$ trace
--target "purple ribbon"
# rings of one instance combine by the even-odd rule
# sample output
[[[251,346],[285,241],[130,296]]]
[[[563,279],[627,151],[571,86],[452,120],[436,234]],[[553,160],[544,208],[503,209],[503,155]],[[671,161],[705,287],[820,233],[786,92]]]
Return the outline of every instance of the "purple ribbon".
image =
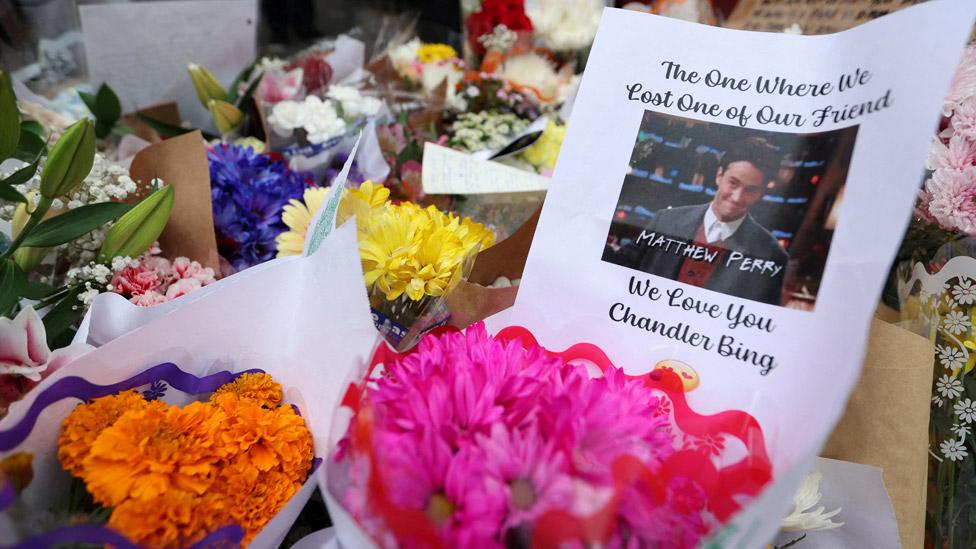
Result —
[[[28,437],[34,427],[39,416],[46,408],[57,402],[66,398],[76,398],[84,402],[96,398],[149,384],[155,381],[163,380],[176,389],[188,394],[196,394],[212,392],[246,373],[257,373],[262,372],[259,368],[236,373],[221,371],[202,378],[184,371],[172,363],[162,363],[115,384],[103,385],[94,384],[81,377],[73,376],[60,379],[39,393],[34,400],[26,414],[12,428],[0,432],[0,452],[8,451],[18,446]]]
[[[78,525],[62,527],[46,533],[26,539],[12,546],[4,546],[3,549],[39,549],[53,547],[60,545],[83,543],[105,545],[111,545],[118,549],[144,549],[120,534],[104,526],[95,524]],[[189,549],[200,549],[222,547],[239,547],[244,535],[244,531],[239,525],[227,525],[209,534],[198,542],[192,545]]]

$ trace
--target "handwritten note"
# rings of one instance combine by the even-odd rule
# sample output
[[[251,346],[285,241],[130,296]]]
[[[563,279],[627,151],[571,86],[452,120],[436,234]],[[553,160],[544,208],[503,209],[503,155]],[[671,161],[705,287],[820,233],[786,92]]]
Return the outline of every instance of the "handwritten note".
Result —
[[[794,0],[787,2],[780,0],[744,0],[739,3],[727,22],[726,26],[733,28],[771,32],[779,32],[795,23],[801,27],[804,34],[826,34],[844,30],[908,6],[920,3],[923,0]]]
[[[209,118],[204,108],[199,104],[186,68],[191,61],[208,68],[224,85],[228,85],[241,70],[255,59],[256,53],[257,0],[213,0],[205,2],[180,0],[174,1],[81,5],[79,10],[90,77],[95,85],[107,82],[119,96],[126,112],[176,99],[182,115],[197,127],[209,124]]]
[[[470,155],[428,142],[425,145],[422,177],[424,192],[428,194],[475,194],[527,192],[548,190],[549,178],[496,162],[476,158]]]

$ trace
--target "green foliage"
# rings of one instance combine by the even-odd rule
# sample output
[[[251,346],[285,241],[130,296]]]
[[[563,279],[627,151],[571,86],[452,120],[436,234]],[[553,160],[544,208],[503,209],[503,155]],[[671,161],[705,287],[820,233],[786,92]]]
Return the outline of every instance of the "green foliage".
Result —
[[[120,101],[116,93],[107,84],[103,83],[94,95],[79,91],[79,95],[95,118],[96,122],[95,127],[95,135],[99,138],[103,139],[109,135],[113,130],[122,114]]]

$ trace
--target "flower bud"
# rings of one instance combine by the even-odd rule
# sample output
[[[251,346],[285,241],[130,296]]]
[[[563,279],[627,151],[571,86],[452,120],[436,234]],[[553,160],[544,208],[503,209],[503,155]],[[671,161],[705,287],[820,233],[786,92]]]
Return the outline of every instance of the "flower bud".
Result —
[[[23,229],[29,219],[35,208],[35,200],[37,196],[37,191],[29,191],[26,196],[28,202],[18,204],[11,221],[11,231],[14,238],[18,236]],[[23,271],[28,272],[36,268],[48,253],[48,248],[20,247],[14,253],[14,260]],[[60,212],[51,208],[44,216],[45,221]]]
[[[43,197],[51,199],[70,194],[84,179],[90,173],[94,161],[95,149],[95,131],[91,122],[87,117],[82,119],[68,127],[49,153],[41,173],[40,192]]]
[[[136,257],[148,249],[159,237],[167,223],[174,203],[175,189],[168,184],[155,191],[122,216],[109,230],[104,240],[99,253],[99,262],[108,263],[115,257],[123,256]]]
[[[227,96],[227,92],[209,70],[193,63],[189,63],[188,68],[195,90],[202,105],[207,106],[211,100],[226,100]]]
[[[208,104],[208,108],[216,126],[220,134],[224,135],[233,131],[240,125],[243,120],[243,113],[236,107],[225,101],[215,100],[211,100]]]
[[[0,69],[0,162],[14,154],[18,143],[20,131],[20,120],[16,100],[8,74]]]

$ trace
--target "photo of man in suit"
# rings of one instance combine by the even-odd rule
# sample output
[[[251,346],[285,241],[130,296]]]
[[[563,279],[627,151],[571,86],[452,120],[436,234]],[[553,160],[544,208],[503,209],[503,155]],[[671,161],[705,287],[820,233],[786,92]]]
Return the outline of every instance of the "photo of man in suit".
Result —
[[[723,154],[716,175],[717,190],[711,202],[704,204],[669,208],[658,211],[637,239],[637,246],[644,248],[638,268],[643,271],[695,286],[779,306],[788,254],[771,234],[750,215],[750,209],[762,199],[769,181],[775,176],[780,164],[780,157],[764,138],[750,137],[734,144]]]

